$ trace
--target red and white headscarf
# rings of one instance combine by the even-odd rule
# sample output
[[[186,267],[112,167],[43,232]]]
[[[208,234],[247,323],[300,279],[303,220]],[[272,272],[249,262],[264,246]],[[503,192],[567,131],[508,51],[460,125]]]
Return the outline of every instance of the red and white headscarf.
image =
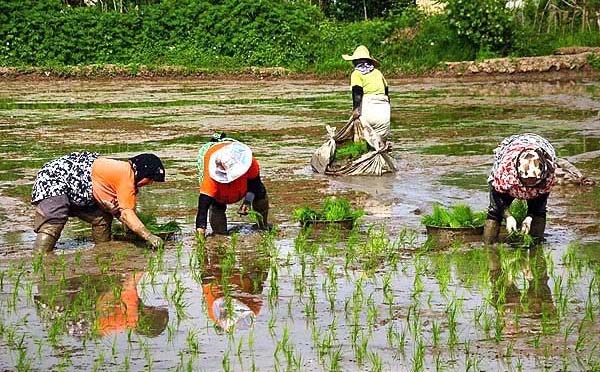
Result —
[[[527,133],[520,135],[514,135],[503,140],[495,150],[495,161],[488,180],[497,192],[508,194],[515,198],[526,200],[534,199],[540,195],[548,193],[556,182],[554,171],[556,167],[556,157],[554,148],[547,140],[536,134]],[[522,151],[528,149],[532,150],[541,149],[548,154],[547,165],[551,170],[548,174],[546,180],[537,186],[531,187],[527,187],[522,184],[518,173],[517,164],[517,160]]]

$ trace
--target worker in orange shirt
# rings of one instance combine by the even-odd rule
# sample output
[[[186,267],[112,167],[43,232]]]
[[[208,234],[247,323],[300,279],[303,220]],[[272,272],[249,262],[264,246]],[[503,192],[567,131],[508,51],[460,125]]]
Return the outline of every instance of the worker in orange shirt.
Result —
[[[196,220],[196,227],[198,235],[204,237],[206,233],[207,219],[210,209],[210,224],[214,234],[227,235],[227,224],[226,211],[227,205],[243,200],[239,210],[239,214],[247,214],[251,208],[260,215],[257,222],[260,229],[267,228],[267,221],[269,206],[266,189],[260,178],[260,168],[249,147],[241,142],[228,138],[223,138],[223,135],[215,135],[211,141],[200,148],[198,155],[198,165],[200,190]]]
[[[141,154],[124,161],[120,161],[103,157],[97,153],[85,152],[75,152],[47,163],[39,170],[32,189],[32,202],[36,207],[34,223],[34,231],[38,234],[33,248],[38,251],[48,252],[53,250],[69,217],[75,216],[92,225],[92,237],[96,243],[111,241],[111,226],[113,217],[118,219],[133,232],[145,240],[153,247],[160,247],[163,243],[161,238],[151,233],[138,218],[135,211],[138,188],[157,182],[165,182],[165,169],[160,159],[154,154]]]

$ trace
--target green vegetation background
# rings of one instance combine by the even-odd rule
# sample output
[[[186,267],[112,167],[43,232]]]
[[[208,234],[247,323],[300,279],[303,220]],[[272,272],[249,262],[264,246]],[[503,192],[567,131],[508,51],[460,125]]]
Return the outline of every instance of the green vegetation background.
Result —
[[[58,68],[66,66],[114,64],[130,66],[134,73],[137,66],[180,66],[190,70],[228,71],[251,66],[283,67],[297,72],[324,73],[347,70],[348,64],[339,56],[351,53],[358,44],[368,45],[372,54],[383,62],[382,71],[417,73],[435,68],[445,61],[471,60],[499,56],[524,56],[549,54],[558,47],[577,45],[582,46],[600,46],[600,32],[594,18],[595,11],[600,11],[600,0],[588,0],[586,17],[575,10],[564,9],[566,15],[557,20],[542,8],[550,1],[526,1],[524,8],[513,10],[507,9],[505,0],[447,0],[447,11],[442,14],[428,16],[418,11],[412,1],[401,2],[366,21],[346,21],[353,16],[334,17],[309,1],[257,0],[177,0],[143,1],[125,8],[98,6],[78,6],[59,0],[1,0],[0,5],[0,66],[11,67],[41,66]],[[116,0],[105,0],[102,4],[117,4]]]

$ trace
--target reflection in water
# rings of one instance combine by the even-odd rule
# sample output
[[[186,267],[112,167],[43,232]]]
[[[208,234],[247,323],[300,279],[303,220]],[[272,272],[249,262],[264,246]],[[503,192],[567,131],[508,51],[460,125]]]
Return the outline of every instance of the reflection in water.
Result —
[[[532,319],[542,319],[544,325],[556,318],[556,311],[552,297],[552,293],[548,284],[549,279],[545,257],[541,245],[528,250],[497,247],[489,249],[490,269],[490,277],[492,285],[492,303],[497,310],[499,315],[504,318],[507,333],[514,333],[519,331],[519,321],[521,317]]]
[[[206,302],[208,317],[215,322],[218,331],[249,329],[253,326],[255,317],[259,314],[263,304],[262,294],[263,286],[268,274],[268,257],[255,252],[236,252],[232,250],[224,251],[207,247],[202,278],[203,295]]]
[[[40,317],[49,322],[48,333],[67,333],[73,336],[83,337],[99,335],[103,336],[131,329],[142,335],[153,337],[157,336],[164,331],[168,322],[168,308],[145,306],[138,295],[137,285],[144,274],[140,272],[131,272],[124,275],[87,275],[71,278],[64,278],[58,281],[44,281],[38,285],[38,293],[34,297]]]

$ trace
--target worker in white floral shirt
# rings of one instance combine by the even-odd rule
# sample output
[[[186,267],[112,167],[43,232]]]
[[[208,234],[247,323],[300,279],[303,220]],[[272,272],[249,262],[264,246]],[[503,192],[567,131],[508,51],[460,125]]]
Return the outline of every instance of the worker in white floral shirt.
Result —
[[[515,198],[527,201],[528,210],[527,215],[521,226],[521,233],[528,233],[537,241],[543,240],[546,222],[546,206],[550,192],[556,181],[554,173],[556,168],[556,157],[554,148],[547,140],[536,134],[527,133],[520,135],[514,135],[503,140],[495,151],[495,161],[488,179],[490,187],[490,201],[487,218],[484,229],[484,240],[488,245],[497,241],[502,219],[506,218],[506,228],[509,233],[517,230],[517,224],[515,218],[510,215],[509,207]]]

